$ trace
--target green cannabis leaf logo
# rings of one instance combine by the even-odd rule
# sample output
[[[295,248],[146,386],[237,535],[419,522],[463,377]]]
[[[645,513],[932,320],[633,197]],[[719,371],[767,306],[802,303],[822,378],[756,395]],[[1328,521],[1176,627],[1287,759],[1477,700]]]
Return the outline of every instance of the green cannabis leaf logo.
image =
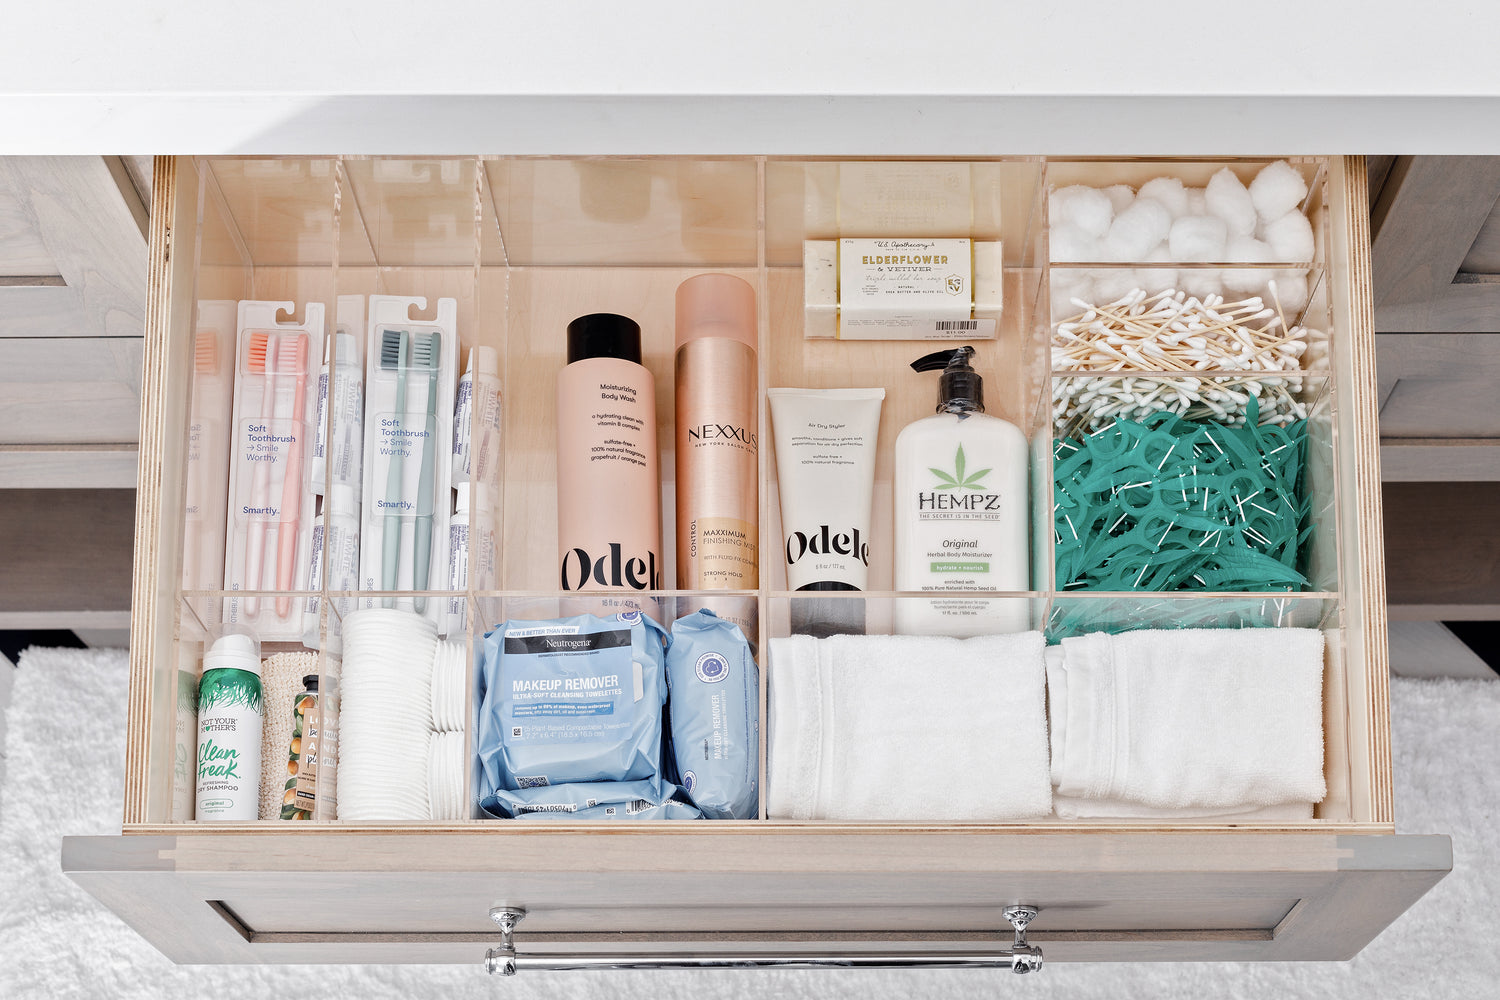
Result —
[[[987,467],[966,476],[966,460],[961,444],[957,449],[954,462],[954,471],[950,474],[932,466],[928,470],[939,479],[940,485],[935,486],[936,490],[966,489],[980,491],[987,489],[982,480],[992,469]]]

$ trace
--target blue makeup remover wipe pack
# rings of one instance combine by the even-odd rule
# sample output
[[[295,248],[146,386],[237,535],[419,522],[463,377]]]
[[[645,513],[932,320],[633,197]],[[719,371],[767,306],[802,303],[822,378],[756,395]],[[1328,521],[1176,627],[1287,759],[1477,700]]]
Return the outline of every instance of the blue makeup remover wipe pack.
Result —
[[[664,631],[654,620],[636,611],[605,618],[587,615],[541,621],[510,620],[498,626],[484,638],[477,751],[482,801],[502,789],[515,791],[575,782],[659,780],[662,745],[662,709],[666,697]]]
[[[758,814],[759,692],[757,668],[740,627],[704,609],[674,621],[667,656],[671,742],[677,780],[704,815],[714,819],[752,819]]]

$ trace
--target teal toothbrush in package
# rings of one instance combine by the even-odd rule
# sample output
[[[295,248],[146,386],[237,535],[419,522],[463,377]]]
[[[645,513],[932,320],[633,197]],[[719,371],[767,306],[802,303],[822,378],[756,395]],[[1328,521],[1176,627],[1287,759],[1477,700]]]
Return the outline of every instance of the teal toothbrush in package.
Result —
[[[757,668],[740,627],[704,609],[676,620],[672,627],[667,666],[672,751],[678,779],[694,804],[710,819],[752,819],[758,814],[759,692]]]
[[[456,299],[438,298],[434,320],[411,320],[410,311],[426,309],[427,299],[417,296],[372,295],[367,320],[363,469],[359,589],[381,591],[424,591],[444,589],[448,572],[452,422],[458,351]],[[446,602],[422,597],[389,597],[360,599],[361,607],[400,607],[428,617],[444,635],[447,628]]]
[[[481,703],[477,749],[482,801],[490,801],[500,791],[513,792],[575,782],[659,781],[662,746],[662,709],[666,696],[663,629],[640,612],[627,612],[606,619],[588,615],[542,621],[511,620],[484,637]]]

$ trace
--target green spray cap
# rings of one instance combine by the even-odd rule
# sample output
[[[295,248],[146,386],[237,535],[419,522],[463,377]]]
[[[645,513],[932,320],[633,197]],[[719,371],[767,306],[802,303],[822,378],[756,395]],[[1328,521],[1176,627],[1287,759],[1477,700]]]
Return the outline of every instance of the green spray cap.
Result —
[[[976,353],[974,348],[966,345],[958,348],[934,352],[919,359],[911,364],[914,371],[923,372],[940,370],[937,412],[984,411],[981,376],[971,367],[969,361]]]

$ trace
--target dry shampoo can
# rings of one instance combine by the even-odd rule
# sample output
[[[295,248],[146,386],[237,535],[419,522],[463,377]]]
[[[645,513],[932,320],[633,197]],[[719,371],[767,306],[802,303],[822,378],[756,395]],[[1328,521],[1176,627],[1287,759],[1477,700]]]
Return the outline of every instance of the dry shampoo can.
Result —
[[[217,639],[204,658],[204,668],[198,690],[196,817],[198,821],[257,820],[259,811],[263,701],[259,658],[255,640],[246,634],[229,634]]]

